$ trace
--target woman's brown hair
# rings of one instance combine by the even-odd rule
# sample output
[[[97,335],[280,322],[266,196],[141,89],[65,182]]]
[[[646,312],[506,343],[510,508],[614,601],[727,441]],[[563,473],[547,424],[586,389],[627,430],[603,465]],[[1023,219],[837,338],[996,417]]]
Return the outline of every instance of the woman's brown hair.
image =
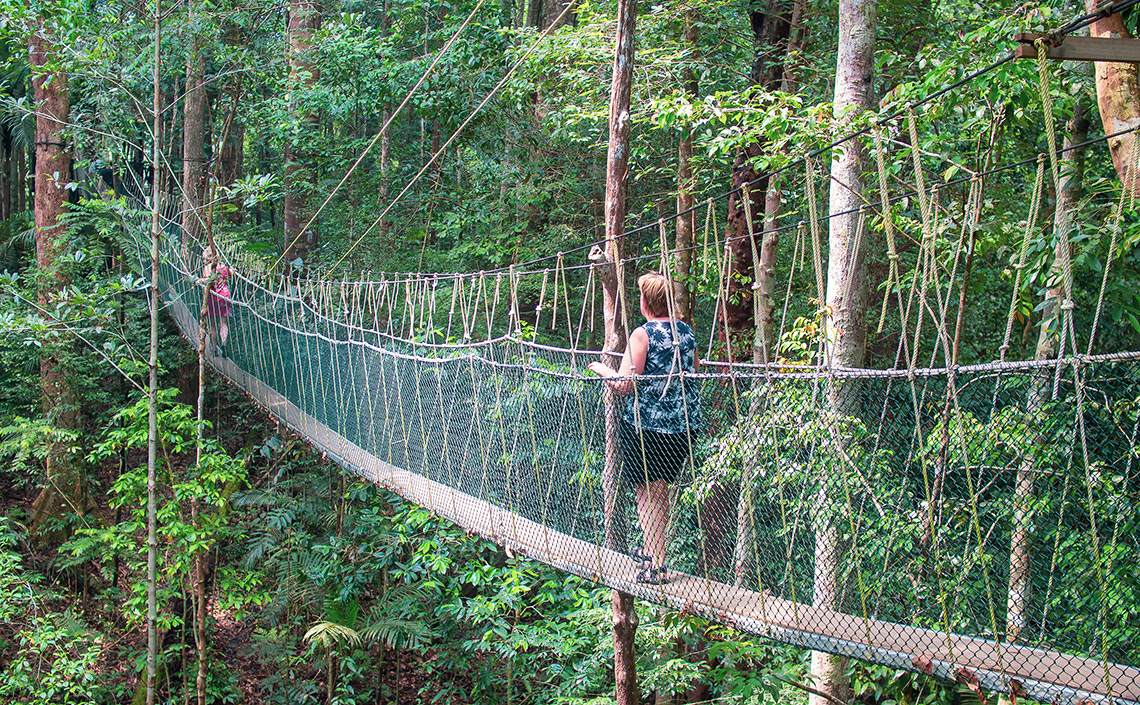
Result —
[[[653,316],[671,316],[670,303],[675,303],[678,297],[677,284],[665,276],[655,273],[648,273],[640,276],[637,281],[640,292],[644,299],[647,311]]]

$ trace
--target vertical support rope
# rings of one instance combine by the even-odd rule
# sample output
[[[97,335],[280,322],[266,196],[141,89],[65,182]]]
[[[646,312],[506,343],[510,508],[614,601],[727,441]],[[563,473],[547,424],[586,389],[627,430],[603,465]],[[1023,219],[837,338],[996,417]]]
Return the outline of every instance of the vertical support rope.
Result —
[[[1015,278],[1003,341],[999,349],[1000,355],[999,360],[1003,363],[1009,349],[1013,323],[1016,311],[1017,303],[1020,294],[1022,278],[1025,269],[1029,244],[1032,234],[1036,228],[1036,222],[1039,214],[1044,182],[1046,156],[1039,153],[1037,161],[1037,171],[1030,201],[1029,212],[1026,219],[1026,226],[1023,233],[1022,242],[1017,264],[1015,268]]]
[[[888,179],[885,163],[882,132],[881,127],[873,130],[879,187],[882,222],[888,246],[888,254],[889,266],[886,290],[884,294],[881,314],[876,333],[881,334],[884,328],[890,295],[896,286],[900,285],[898,266],[899,256],[896,245],[893,213],[889,196]],[[901,312],[902,305],[900,292],[896,297]]]
[[[1084,385],[1072,318],[1074,307],[1071,256],[1068,240],[1068,213],[1062,211],[1058,219],[1060,225],[1054,235],[1059,244],[1057,251],[1061,258],[1063,282],[1063,300],[1061,304],[1062,326],[1057,355],[1062,356],[1066,343],[1066,330],[1071,337],[1073,357],[1072,365],[1076,396],[1076,417],[1081,439],[1090,527],[1089,534],[1100,593],[1101,610],[1099,615],[1103,672],[1107,700],[1112,701],[1112,684],[1108,656],[1108,639],[1105,621],[1107,614],[1105,599],[1106,577],[1102,560],[1093,485],[1093,472],[1089,455],[1084,410]],[[1047,47],[1039,38],[1035,43],[1038,54],[1039,81],[1049,147],[1050,165],[1053,181],[1059,194],[1061,186],[1048,66],[1046,61]],[[1057,363],[1053,397],[1057,397],[1061,364]]]

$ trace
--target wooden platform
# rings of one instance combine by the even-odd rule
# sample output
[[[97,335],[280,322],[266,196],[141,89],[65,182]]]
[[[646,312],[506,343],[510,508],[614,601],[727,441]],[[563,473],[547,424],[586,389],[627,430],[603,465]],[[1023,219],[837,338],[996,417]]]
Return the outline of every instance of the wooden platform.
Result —
[[[673,571],[670,583],[653,587],[634,582],[637,563],[627,556],[560,533],[421,475],[393,466],[372,455],[311,416],[228,359],[211,359],[211,365],[279,419],[332,457],[338,463],[377,484],[500,545],[538,561],[642,598],[784,643],[839,654],[903,669],[924,672],[949,680],[976,677],[987,691],[1010,693],[1049,703],[1140,703],[1140,669],[1072,655],[886,622],[831,611]],[[195,342],[198,324],[181,301],[170,302],[170,310],[185,336]]]

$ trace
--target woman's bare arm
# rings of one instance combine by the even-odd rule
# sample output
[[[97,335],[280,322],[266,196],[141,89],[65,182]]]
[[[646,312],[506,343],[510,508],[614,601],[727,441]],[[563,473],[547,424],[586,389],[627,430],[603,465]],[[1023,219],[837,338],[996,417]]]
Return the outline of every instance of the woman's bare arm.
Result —
[[[648,348],[648,337],[644,329],[640,327],[631,334],[627,348],[623,356],[619,370],[615,371],[600,360],[590,364],[588,369],[607,379],[607,383],[614,392],[620,394],[626,394],[633,390],[634,382],[628,377],[641,374],[644,369]],[[620,377],[626,379],[612,379]]]

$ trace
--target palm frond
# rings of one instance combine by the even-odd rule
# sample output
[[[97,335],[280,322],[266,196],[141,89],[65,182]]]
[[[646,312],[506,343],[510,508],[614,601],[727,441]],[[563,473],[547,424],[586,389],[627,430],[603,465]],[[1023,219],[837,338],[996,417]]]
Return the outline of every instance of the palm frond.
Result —
[[[355,629],[330,621],[322,620],[314,624],[304,635],[304,640],[309,643],[318,643],[326,649],[341,644],[348,644],[354,646],[361,644],[361,635]]]

